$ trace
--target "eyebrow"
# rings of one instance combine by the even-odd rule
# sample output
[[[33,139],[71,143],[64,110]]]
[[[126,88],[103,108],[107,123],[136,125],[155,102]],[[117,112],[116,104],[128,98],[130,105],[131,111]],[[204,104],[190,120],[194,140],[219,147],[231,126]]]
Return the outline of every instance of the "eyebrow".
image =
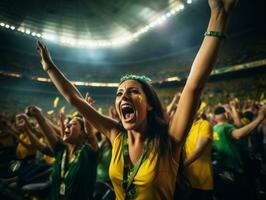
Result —
[[[127,90],[134,89],[140,89],[137,87],[131,87],[127,88]],[[123,92],[123,89],[119,89],[116,91],[121,91],[122,90]]]

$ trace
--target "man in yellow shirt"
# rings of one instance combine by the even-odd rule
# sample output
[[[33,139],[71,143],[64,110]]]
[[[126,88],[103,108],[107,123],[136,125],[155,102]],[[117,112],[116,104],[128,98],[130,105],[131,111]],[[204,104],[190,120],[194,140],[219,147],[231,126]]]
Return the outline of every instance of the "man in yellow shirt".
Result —
[[[195,199],[199,200],[202,199],[206,200],[208,199],[212,199],[213,179],[212,163],[211,156],[211,152],[213,137],[213,128],[209,122],[198,117],[194,122],[189,133],[184,146],[184,173],[185,177],[189,183],[189,187],[188,198],[191,199]]]

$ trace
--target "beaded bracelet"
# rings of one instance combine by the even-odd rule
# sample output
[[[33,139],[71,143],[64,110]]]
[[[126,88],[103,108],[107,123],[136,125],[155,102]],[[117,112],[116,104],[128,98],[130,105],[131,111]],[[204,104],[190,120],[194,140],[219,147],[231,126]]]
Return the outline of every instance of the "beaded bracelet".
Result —
[[[206,31],[204,35],[205,36],[210,36],[219,38],[223,39],[226,38],[225,34],[221,32],[210,31]]]

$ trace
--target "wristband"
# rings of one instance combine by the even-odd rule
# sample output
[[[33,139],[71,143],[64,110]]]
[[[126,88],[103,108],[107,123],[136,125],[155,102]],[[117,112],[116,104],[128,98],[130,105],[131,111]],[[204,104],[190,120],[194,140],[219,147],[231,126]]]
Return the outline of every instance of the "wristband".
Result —
[[[204,35],[205,36],[210,36],[219,38],[223,39],[226,38],[225,34],[221,32],[210,31],[206,31]]]

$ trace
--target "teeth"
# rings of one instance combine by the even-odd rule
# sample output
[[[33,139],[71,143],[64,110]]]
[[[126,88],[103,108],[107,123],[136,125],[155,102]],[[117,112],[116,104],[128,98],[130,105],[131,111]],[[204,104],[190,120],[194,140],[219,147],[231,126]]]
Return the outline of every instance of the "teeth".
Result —
[[[132,108],[132,106],[127,104],[125,106],[125,104],[121,106],[122,110],[124,108]]]

